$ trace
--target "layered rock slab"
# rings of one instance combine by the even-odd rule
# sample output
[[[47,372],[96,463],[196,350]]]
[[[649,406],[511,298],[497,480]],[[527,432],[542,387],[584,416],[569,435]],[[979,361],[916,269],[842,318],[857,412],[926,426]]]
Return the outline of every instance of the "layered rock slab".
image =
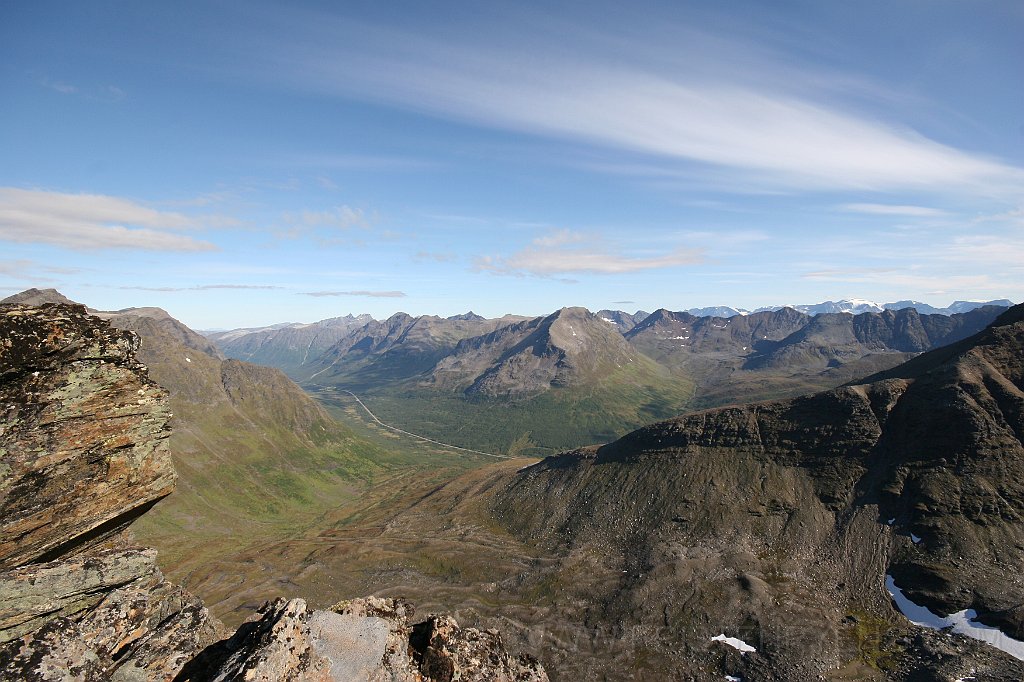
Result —
[[[81,305],[46,305],[38,307],[16,306],[0,309],[0,517],[0,570],[87,548],[117,533],[151,505],[172,491],[175,477],[166,445],[169,415],[164,391],[149,379],[133,355],[139,343],[133,334],[116,331],[90,317]]]

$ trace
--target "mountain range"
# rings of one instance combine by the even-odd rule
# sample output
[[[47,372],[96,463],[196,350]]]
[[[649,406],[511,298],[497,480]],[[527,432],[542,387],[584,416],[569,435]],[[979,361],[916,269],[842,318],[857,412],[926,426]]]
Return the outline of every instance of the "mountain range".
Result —
[[[982,306],[960,314],[921,314],[913,307],[864,313],[820,313],[812,316],[789,307],[722,318],[660,309],[653,313],[567,308],[537,319],[509,316],[488,320],[474,314],[445,318],[398,313],[384,321],[337,318],[312,325],[221,332],[210,336],[226,356],[271,363],[313,391],[339,389],[354,392],[386,422],[467,447],[501,451],[526,438],[541,452],[609,440],[647,422],[691,409],[750,399],[776,397],[833,387],[862,375],[891,367],[918,353],[965,337],[985,327],[1004,307]],[[317,354],[323,326],[330,326],[333,344]]]
[[[906,308],[914,308],[920,313],[949,315],[968,312],[977,308],[988,306],[1010,307],[1014,303],[1006,298],[988,301],[956,301],[942,309],[919,301],[907,300],[881,304],[868,300],[855,298],[836,301],[827,301],[816,304],[791,304],[758,308],[752,311],[724,306],[690,309],[686,311],[697,316],[710,316],[725,317],[790,308],[811,315],[826,313],[847,313],[858,314],[866,312],[881,312],[885,310],[898,310]]]

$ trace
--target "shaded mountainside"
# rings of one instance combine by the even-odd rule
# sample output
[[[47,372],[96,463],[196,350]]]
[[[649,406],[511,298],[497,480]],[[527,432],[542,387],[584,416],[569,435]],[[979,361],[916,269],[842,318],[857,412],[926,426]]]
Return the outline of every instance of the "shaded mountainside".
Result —
[[[459,343],[451,354],[433,368],[432,376],[449,385],[463,388],[468,395],[478,394],[494,397],[519,398],[538,394],[555,387],[570,387],[586,383],[638,359],[638,355],[616,329],[582,308],[565,308],[547,317],[531,320],[505,327],[485,336],[465,340]]]
[[[956,679],[978,670],[981,679],[1015,679],[1024,674],[1024,665],[991,648],[927,633],[909,637],[883,586],[887,573],[911,600],[944,614],[974,609],[980,621],[1024,641],[1024,307],[1018,305],[971,339],[926,354],[868,384],[851,385],[808,397],[699,412],[642,428],[610,444],[548,458],[488,493],[494,519],[517,536],[563,557],[553,578],[565,592],[560,601],[592,625],[635,627],[658,641],[622,642],[625,662],[675,676],[733,674],[746,680],[851,679]],[[721,632],[756,644],[757,652],[736,656],[710,641]]]
[[[880,313],[866,313],[854,316],[839,314],[822,314],[811,318],[806,326],[783,340],[775,347],[766,346],[760,354],[747,360],[745,369],[792,367],[804,369],[822,369],[856,361],[872,353],[918,353],[949,344],[975,334],[994,320],[1005,309],[997,307],[982,307],[966,313],[922,315],[913,308],[904,308],[897,311],[887,310]]]
[[[303,373],[300,369],[307,363],[317,358],[351,331],[372,321],[370,315],[350,315],[323,320],[309,324],[290,324],[254,330],[237,330],[209,334],[208,338],[217,345],[227,357],[281,369],[293,379],[299,379]]]
[[[404,313],[398,313],[383,321],[373,321],[351,332],[308,366],[307,377],[320,383],[343,383],[356,388],[364,388],[405,381],[429,371],[440,360],[453,351],[462,340],[482,335],[518,322],[523,318],[512,316],[489,320],[472,314],[443,318],[435,316],[413,317]]]
[[[433,616],[414,625],[410,603],[376,598],[355,599],[324,610],[310,610],[302,599],[269,601],[230,637],[199,599],[165,580],[155,563],[156,551],[137,545],[128,526],[171,490],[175,478],[167,448],[168,409],[165,392],[146,376],[145,367],[134,359],[139,338],[132,332],[113,329],[78,305],[48,304],[34,307],[14,304],[0,309],[0,397],[5,407],[0,426],[0,674],[1,679],[34,681],[173,680],[200,682],[219,680],[310,680],[342,682],[359,679],[399,682],[501,681],[546,682],[547,676],[534,659],[509,654],[499,634],[460,627],[450,616]]]

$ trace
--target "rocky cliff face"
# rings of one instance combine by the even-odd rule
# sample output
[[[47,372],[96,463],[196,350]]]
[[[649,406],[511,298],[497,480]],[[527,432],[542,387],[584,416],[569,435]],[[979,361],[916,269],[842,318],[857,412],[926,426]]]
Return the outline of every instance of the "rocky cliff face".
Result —
[[[128,525],[171,490],[175,479],[167,449],[169,412],[165,392],[150,380],[135,355],[139,340],[132,332],[115,330],[76,305],[51,304],[38,306],[10,305],[0,309],[0,588],[0,678],[15,680],[409,680],[547,680],[542,668],[533,661],[509,656],[496,634],[460,629],[452,620],[436,617],[412,626],[408,605],[370,599],[324,611],[309,611],[301,600],[268,604],[230,638],[198,599],[165,580],[157,567],[155,550],[136,546]]]
[[[133,334],[114,330],[90,316],[78,305],[0,307],[0,401],[5,411],[0,426],[0,644],[0,678],[29,680],[169,678],[190,658],[219,638],[219,626],[197,599],[165,581],[156,566],[154,551],[135,547],[127,526],[157,501],[171,492],[175,478],[166,444],[170,416],[164,391],[150,380],[134,356],[139,341]]]
[[[79,306],[46,306],[39,308],[17,306],[0,310],[0,399],[5,415],[0,427],[3,484],[0,488],[0,515],[5,521],[0,537],[0,560],[7,568],[90,547],[114,535],[155,502],[171,492],[175,478],[166,444],[170,415],[163,390],[149,380],[133,356],[139,342],[134,335],[100,326]]]

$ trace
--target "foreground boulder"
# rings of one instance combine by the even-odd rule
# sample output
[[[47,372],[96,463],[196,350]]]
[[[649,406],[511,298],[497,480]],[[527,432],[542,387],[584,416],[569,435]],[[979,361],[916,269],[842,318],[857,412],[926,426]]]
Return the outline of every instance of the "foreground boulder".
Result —
[[[139,339],[133,332],[115,330],[77,304],[0,305],[0,680],[393,680],[498,680],[540,682],[548,679],[536,661],[511,657],[496,634],[464,630],[445,617],[411,625],[412,607],[399,601],[370,598],[341,605],[329,611],[310,611],[301,599],[268,603],[230,637],[198,598],[165,580],[156,563],[156,551],[137,546],[128,526],[173,489],[175,477],[167,447],[170,414],[165,392],[148,378],[146,368],[134,359]]]

